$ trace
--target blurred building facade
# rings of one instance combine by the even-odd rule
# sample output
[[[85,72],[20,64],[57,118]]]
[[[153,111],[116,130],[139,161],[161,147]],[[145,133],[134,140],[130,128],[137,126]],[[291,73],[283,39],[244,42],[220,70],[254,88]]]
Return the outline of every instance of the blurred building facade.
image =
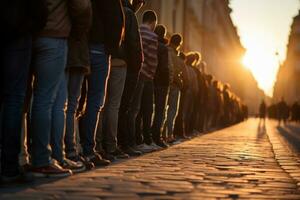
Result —
[[[245,50],[240,41],[239,36],[230,16],[231,12],[229,5],[229,0],[148,0],[144,9],[152,9],[156,11],[158,15],[159,21],[167,27],[170,34],[175,33],[181,33],[184,38],[183,51],[196,50],[201,52],[203,59],[207,64],[207,72],[212,74],[217,79],[225,83],[229,83],[236,94],[241,97],[243,101],[247,103],[252,113],[257,110],[259,103],[264,96],[263,91],[259,89],[256,81],[250,72],[243,66],[241,61],[244,55]]]
[[[299,14],[295,17],[292,25],[287,48],[287,52],[286,59],[282,65],[281,65],[277,76],[277,80],[274,87],[274,93],[273,97],[275,102],[279,101],[283,97],[290,104],[300,100],[300,10]]]

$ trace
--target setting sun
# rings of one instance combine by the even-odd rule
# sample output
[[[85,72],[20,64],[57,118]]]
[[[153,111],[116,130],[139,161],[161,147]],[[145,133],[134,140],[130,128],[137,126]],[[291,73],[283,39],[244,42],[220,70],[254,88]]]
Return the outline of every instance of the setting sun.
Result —
[[[232,0],[230,4],[233,10],[232,15],[233,21],[237,26],[242,43],[247,51],[242,61],[246,68],[248,68],[253,74],[258,83],[259,87],[264,90],[268,96],[273,96],[273,89],[279,66],[278,59],[282,61],[285,60],[286,52],[286,47],[293,18],[298,12],[297,4],[299,4],[297,0],[291,0],[282,2],[282,0],[252,0],[251,2],[239,0]],[[279,52],[278,57],[274,53]]]
[[[263,50],[260,45],[248,45],[248,49],[247,52],[244,57],[242,63],[243,61],[244,66],[252,72],[258,82],[260,88],[264,89],[265,91],[268,95],[272,95],[272,91],[274,83],[278,69],[278,59],[275,54],[271,52]]]

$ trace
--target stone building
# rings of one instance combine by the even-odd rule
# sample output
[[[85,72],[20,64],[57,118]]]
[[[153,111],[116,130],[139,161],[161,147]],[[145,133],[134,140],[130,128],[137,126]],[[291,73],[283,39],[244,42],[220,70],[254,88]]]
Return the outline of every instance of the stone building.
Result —
[[[215,78],[225,83],[229,83],[233,91],[245,101],[249,106],[252,113],[257,109],[259,101],[264,97],[264,93],[258,89],[257,83],[251,73],[243,66],[241,61],[244,55],[245,50],[240,41],[239,36],[230,16],[231,12],[229,5],[229,0],[148,0],[143,10],[151,9],[155,10],[158,15],[159,22],[165,25],[168,29],[169,33],[181,33],[184,38],[184,42],[183,51],[195,50],[200,51],[204,59],[207,63],[207,72],[212,74]]]
[[[277,80],[274,87],[274,93],[273,97],[275,102],[279,101],[283,96],[286,101],[290,104],[300,100],[300,10],[299,14],[295,17],[292,25],[287,48],[287,52],[286,59],[280,68],[277,76]]]

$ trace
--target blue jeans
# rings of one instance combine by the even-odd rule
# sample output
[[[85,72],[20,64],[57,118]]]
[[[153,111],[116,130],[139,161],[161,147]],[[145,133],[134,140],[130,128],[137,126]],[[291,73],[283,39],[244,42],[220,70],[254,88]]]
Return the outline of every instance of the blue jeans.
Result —
[[[66,116],[65,113],[67,94],[67,76],[65,75],[66,76],[62,76],[62,78],[54,105],[52,111],[52,118],[51,135],[51,139],[52,157],[61,163],[64,161],[65,157],[64,145],[65,127]]]
[[[84,74],[80,72],[70,72],[68,75],[68,100],[66,116],[66,127],[65,144],[66,152],[67,156],[71,154],[77,154],[76,136],[75,127],[75,114],[78,106],[79,100],[81,93],[81,89],[84,78]]]
[[[29,35],[12,42],[10,45],[2,47],[1,54],[1,75],[1,90],[0,107],[2,107],[2,122],[1,120],[2,127],[0,130],[1,136],[1,144],[2,148],[1,155],[1,174],[7,176],[16,176],[19,172],[18,156],[20,152],[22,120],[22,114],[25,97],[30,61],[31,63],[32,39],[30,35]]]
[[[59,90],[62,81],[65,75],[65,71],[67,54],[67,43],[66,39],[60,38],[52,38],[40,37],[34,43],[34,57],[33,64],[35,76],[35,82],[33,90],[32,119],[31,123],[32,137],[32,163],[34,167],[46,166],[50,164],[51,158],[50,138],[54,129],[62,130],[64,123],[61,116],[57,118],[53,117],[58,110],[62,108],[57,109],[62,105],[59,95]],[[57,103],[61,104],[60,106]]]
[[[90,45],[91,72],[88,77],[88,88],[87,95],[86,110],[81,120],[82,127],[80,129],[84,133],[80,133],[81,137],[81,142],[83,149],[83,153],[86,157],[95,153],[95,145],[96,147],[95,139],[98,121],[99,113],[104,103],[105,94],[109,69],[109,56],[105,53],[105,49],[103,44]]]

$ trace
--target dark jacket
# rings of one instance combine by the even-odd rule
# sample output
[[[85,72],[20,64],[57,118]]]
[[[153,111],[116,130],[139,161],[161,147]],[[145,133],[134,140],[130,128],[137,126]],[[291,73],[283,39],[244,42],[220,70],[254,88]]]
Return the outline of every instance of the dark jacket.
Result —
[[[71,28],[71,24],[70,17],[68,9],[68,5],[69,1],[63,0],[46,0],[48,13],[47,23],[44,29],[40,32],[39,36],[45,37],[49,37],[66,38],[69,36]]]
[[[160,86],[164,86],[168,87],[170,82],[169,78],[170,78],[169,74],[168,59],[168,48],[166,44],[167,44],[164,38],[159,38],[158,49],[158,64],[155,76],[154,75],[154,80],[155,84]]]
[[[126,15],[126,21],[124,45],[125,55],[125,60],[127,64],[127,71],[130,73],[138,73],[141,67],[143,60],[143,54],[141,38],[139,27],[136,15],[134,10],[131,6],[127,0],[123,1],[124,8]]]
[[[69,49],[68,54],[68,59],[67,70],[74,70],[79,71],[85,73],[89,73],[90,69],[89,49],[88,44],[88,35],[92,20],[92,15],[91,0],[69,0],[69,8],[72,26],[71,32],[68,41],[68,45]]]
[[[0,13],[0,22],[2,26],[1,31],[1,38],[3,38],[3,43],[8,42],[17,38],[25,34],[31,34],[41,30],[45,26],[47,18],[47,13],[46,0],[9,0],[1,2]]]
[[[111,54],[116,53],[120,45],[121,40],[124,29],[124,21],[123,12],[120,0],[92,0],[93,21],[90,33],[90,43],[103,44],[105,45],[106,53]]]

